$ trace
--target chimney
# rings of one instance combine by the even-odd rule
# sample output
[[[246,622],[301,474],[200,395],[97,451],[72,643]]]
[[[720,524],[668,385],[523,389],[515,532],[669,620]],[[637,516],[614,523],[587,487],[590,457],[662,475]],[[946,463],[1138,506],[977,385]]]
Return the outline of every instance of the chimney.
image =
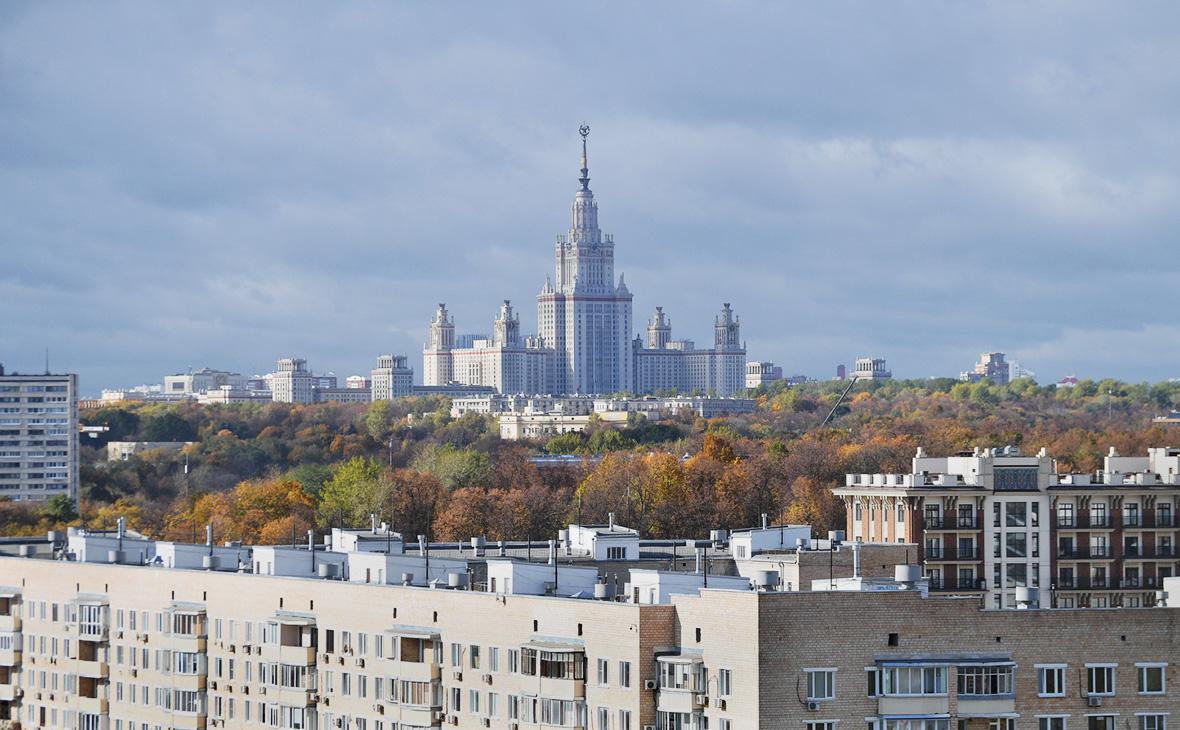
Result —
[[[205,529],[206,537],[206,546],[213,546],[213,529],[211,524],[207,524]]]
[[[768,518],[768,513],[761,513],[761,525],[762,529],[767,529],[769,525]]]
[[[121,516],[117,520],[117,538],[122,539],[125,535],[125,518]]]
[[[611,531],[613,531],[615,524],[615,513],[611,511],[608,515],[608,526]]]
[[[377,517],[375,513],[370,513],[371,523],[371,531],[376,534],[377,531]]]
[[[556,564],[556,540],[548,540],[549,552],[549,557],[548,564],[552,565]]]

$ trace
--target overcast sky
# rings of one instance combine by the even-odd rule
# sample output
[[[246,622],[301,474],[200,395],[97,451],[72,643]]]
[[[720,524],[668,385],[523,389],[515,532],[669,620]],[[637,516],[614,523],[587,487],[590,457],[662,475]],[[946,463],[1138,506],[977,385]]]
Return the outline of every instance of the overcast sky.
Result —
[[[577,180],[579,123],[590,124],[590,169],[603,229],[616,235],[616,264],[634,294],[637,330],[657,304],[671,314],[674,336],[710,343],[713,313],[727,300],[738,310],[751,359],[774,359],[788,372],[827,377],[860,354],[884,356],[897,376],[956,375],[986,350],[1004,350],[1049,382],[1068,374],[1154,380],[1180,376],[1180,10],[1175,3],[792,3],[248,3],[21,3],[0,4],[0,359],[11,369],[40,370],[48,346],[54,369],[80,372],[84,391],[160,381],[164,374],[204,366],[265,373],[280,356],[304,356],[316,372],[366,373],[380,352],[407,353],[419,374],[427,322],[437,302],[446,301],[461,332],[487,332],[500,299],[513,299],[526,332],[536,331],[535,296],[552,268],[552,242],[566,227]]]

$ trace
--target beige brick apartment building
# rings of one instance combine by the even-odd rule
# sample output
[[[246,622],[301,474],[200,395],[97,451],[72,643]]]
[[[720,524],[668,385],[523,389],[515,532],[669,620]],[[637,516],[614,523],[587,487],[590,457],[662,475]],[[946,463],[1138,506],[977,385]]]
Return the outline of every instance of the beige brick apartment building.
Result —
[[[257,550],[280,575],[255,574],[239,546],[181,546],[119,537],[118,550],[104,551],[103,536],[64,560],[0,557],[0,726],[124,730],[275,727],[292,729],[409,730],[432,728],[659,730],[844,730],[976,730],[1162,730],[1180,714],[1180,611],[1175,608],[982,610],[978,597],[925,597],[918,583],[878,580],[865,591],[779,591],[770,570],[749,582],[682,572],[636,571],[631,581],[656,581],[662,586],[641,603],[628,589],[616,595],[576,585],[587,566],[545,566],[508,560],[489,572],[515,571],[513,585],[474,589],[454,570],[424,586],[425,566],[413,556],[351,552],[342,564],[329,553],[295,548]],[[553,570],[561,589],[540,588],[555,595],[528,595],[525,575],[532,569]],[[359,569],[375,560],[398,571]]]

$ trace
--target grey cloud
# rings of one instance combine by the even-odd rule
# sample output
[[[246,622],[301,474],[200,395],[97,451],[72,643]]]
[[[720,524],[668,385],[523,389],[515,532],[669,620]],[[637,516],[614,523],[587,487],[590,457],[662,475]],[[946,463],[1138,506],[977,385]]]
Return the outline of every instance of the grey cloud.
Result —
[[[707,342],[716,306],[732,300],[754,357],[778,360],[788,371],[824,375],[859,353],[880,353],[903,375],[956,373],[985,349],[1004,348],[1049,379],[1069,373],[1155,379],[1179,375],[1175,354],[1159,343],[1152,358],[1125,356],[1174,331],[1177,260],[1179,13],[1172,4],[1004,3],[965,5],[827,3],[815,6],[736,1],[682,3],[404,5],[8,4],[0,13],[0,279],[0,361],[33,369],[49,345],[59,366],[79,370],[86,390],[151,380],[193,364],[263,371],[281,354],[304,354],[314,368],[343,374],[366,370],[378,352],[404,351],[415,361],[433,305],[447,300],[464,331],[486,331],[500,299],[512,298],[531,328],[533,298],[550,269],[553,236],[565,228],[577,170],[576,124],[591,123],[591,183],[636,301],[637,327],[657,303],[671,312],[677,335]]]

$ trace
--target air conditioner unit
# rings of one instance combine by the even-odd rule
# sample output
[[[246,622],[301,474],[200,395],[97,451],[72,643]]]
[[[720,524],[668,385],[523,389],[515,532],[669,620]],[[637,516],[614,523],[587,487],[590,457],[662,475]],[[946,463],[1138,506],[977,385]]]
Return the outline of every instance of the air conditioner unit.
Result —
[[[808,701],[806,705],[808,711],[817,711],[819,708],[819,703],[812,701]]]
[[[481,676],[484,683],[491,685],[493,680],[492,674],[488,673]]]
[[[250,693],[250,689],[249,685],[243,685],[242,690],[243,693],[248,695]]]
[[[254,648],[254,653],[257,655],[261,655],[262,651],[262,646],[257,644]]]
[[[459,725],[459,719],[457,715],[451,715],[448,719],[448,723],[452,725]]]
[[[695,704],[702,705],[708,705],[708,696],[705,694],[694,694],[694,700]]]
[[[452,674],[454,680],[458,681],[462,681],[463,674],[461,670],[454,670]]]
[[[644,725],[642,730],[656,730],[656,726],[654,725]]]
[[[137,677],[137,668],[131,668],[130,671],[130,676],[133,677]]]
[[[345,657],[343,655],[338,657],[338,664],[343,665],[344,665],[345,661]]]
[[[251,649],[251,645],[249,644],[243,644],[242,649],[243,649],[243,653],[250,653]]]
[[[121,630],[117,631],[116,639],[122,639],[123,637],[123,632],[124,631]]]
[[[327,653],[323,653],[321,656],[321,661],[326,663],[330,661],[330,655]]]
[[[490,718],[485,717],[481,719],[481,725],[484,727],[489,727],[491,726],[491,722]]]
[[[360,668],[364,668],[365,666],[365,662],[364,658],[357,658],[356,662],[358,667]]]
[[[1101,707],[1103,703],[1103,699],[1101,696],[1089,695],[1087,698],[1087,707]]]
[[[340,728],[344,727],[343,726],[343,718],[337,717],[339,718],[335,718],[334,723],[335,727]]]
[[[650,680],[644,680],[644,690],[655,690],[658,688],[658,684],[656,680],[648,679]]]
[[[264,686],[260,686],[257,691],[259,695],[265,695],[266,693],[266,687]],[[248,686],[246,690],[248,694]]]
[[[219,684],[215,681],[210,681],[209,684],[211,690],[216,691]]]
[[[314,693],[316,694],[311,694],[309,697],[309,702],[314,703],[318,703],[320,699],[320,697],[318,693]]]

